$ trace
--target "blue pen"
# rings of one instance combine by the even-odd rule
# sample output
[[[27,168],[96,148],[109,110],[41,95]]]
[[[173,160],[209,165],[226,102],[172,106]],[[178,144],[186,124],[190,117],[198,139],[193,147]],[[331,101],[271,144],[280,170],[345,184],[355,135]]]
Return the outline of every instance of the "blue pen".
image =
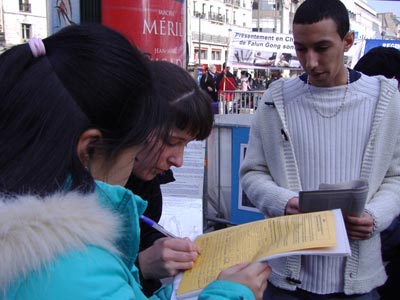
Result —
[[[179,238],[178,237],[168,231],[156,222],[153,220],[143,215],[141,215],[140,218],[141,220],[156,230],[168,237],[177,238]]]

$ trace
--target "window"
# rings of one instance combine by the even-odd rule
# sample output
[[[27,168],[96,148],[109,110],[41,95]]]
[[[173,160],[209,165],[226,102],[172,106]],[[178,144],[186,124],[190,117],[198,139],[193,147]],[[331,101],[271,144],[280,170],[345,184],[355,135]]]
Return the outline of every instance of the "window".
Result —
[[[19,0],[19,10],[22,12],[31,12],[31,3],[30,5],[29,0]]]
[[[4,32],[0,32],[0,47],[4,47],[3,48],[6,46],[5,43],[5,39]]]
[[[207,50],[203,49],[201,49],[200,55],[200,59],[208,59]],[[195,49],[195,58],[198,58],[198,49]]]
[[[212,56],[211,59],[214,60],[221,60],[221,51],[219,50],[212,50],[212,54],[211,52]]]
[[[262,10],[275,10],[277,1],[275,0],[261,0],[259,4],[260,4],[261,11]]]
[[[26,24],[22,23],[21,26],[21,30],[22,40],[25,41],[26,41],[31,38],[31,24]]]
[[[208,59],[207,50],[201,49],[201,56],[200,54],[201,59]]]

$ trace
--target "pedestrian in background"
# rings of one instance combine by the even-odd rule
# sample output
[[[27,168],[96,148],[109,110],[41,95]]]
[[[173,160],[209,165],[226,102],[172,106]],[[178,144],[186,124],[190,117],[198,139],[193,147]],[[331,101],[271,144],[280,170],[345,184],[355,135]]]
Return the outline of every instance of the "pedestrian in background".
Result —
[[[247,91],[251,90],[251,76],[248,72],[243,70],[242,72],[241,70],[241,78],[240,76],[241,85],[240,87],[241,91]]]
[[[270,77],[266,83],[266,88],[269,88],[270,84],[275,81],[281,78],[282,78],[282,73],[280,69],[273,69],[275,70],[271,70],[271,74]]]
[[[211,65],[201,77],[200,82],[200,86],[203,90],[207,92],[207,93],[214,102],[217,102],[218,100],[217,88],[216,81],[217,75],[216,71],[217,71],[216,65]]]
[[[224,62],[223,66],[223,70],[217,77],[216,82],[218,94],[219,95],[223,94],[226,91],[231,92],[237,89],[237,83],[234,75],[230,72],[230,67],[225,64]],[[233,98],[233,93],[226,93],[224,99],[224,100],[231,101]]]
[[[235,97],[235,93],[234,92],[237,88],[237,82],[235,77],[230,71],[230,67],[225,64],[224,62],[223,66],[223,70],[217,77],[216,82],[218,97],[221,106],[218,111],[222,111],[225,113],[232,111],[233,105],[233,101]]]

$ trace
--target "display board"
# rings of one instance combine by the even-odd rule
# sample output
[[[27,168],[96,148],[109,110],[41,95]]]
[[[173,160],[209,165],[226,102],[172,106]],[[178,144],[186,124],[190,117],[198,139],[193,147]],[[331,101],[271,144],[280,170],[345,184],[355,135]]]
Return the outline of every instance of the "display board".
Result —
[[[293,36],[289,34],[263,33],[261,32],[248,32],[232,31],[231,33],[227,64],[237,68],[272,68],[295,69],[302,69],[296,55],[293,42]]]
[[[231,224],[240,224],[263,219],[264,217],[262,213],[251,203],[247,196],[243,191],[240,184],[239,175],[239,171],[240,165],[246,154],[247,145],[249,136],[249,127],[239,127],[235,128],[232,128],[232,183],[231,206]]]
[[[250,32],[232,31],[230,39],[227,64],[239,69],[252,68],[260,68],[297,70],[301,70],[302,68],[297,57],[293,41],[293,34],[262,33],[264,32]],[[392,47],[400,50],[400,40],[357,39],[349,50],[344,55],[344,62],[346,66],[353,68],[361,57],[371,49],[379,46],[388,47]]]

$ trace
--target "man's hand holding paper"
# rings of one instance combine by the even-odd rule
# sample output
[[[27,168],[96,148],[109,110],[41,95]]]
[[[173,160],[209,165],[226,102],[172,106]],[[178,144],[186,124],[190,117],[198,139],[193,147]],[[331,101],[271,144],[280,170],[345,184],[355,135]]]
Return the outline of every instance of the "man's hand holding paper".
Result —
[[[365,212],[363,212],[360,217],[351,216],[349,215],[344,217],[346,228],[346,229],[349,239],[354,240],[363,240],[368,239],[372,236],[374,228],[374,222],[373,218],[369,213]]]

